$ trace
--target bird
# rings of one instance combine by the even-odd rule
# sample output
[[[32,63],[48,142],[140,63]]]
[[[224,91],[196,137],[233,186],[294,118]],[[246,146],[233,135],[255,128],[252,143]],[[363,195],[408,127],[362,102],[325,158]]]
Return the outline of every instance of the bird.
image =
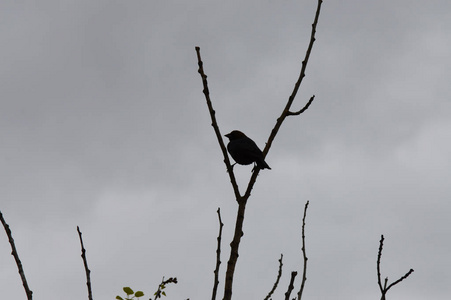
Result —
[[[232,157],[238,164],[243,165],[248,165],[254,163],[258,169],[271,169],[264,159],[262,151],[258,147],[255,142],[240,131],[235,130],[225,135],[229,140],[227,147],[228,151]]]

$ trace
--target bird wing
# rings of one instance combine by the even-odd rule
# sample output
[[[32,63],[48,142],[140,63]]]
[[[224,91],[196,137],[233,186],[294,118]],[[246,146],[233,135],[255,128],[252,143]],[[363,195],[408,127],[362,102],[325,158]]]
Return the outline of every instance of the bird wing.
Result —
[[[240,144],[243,148],[244,149],[254,156],[254,155],[257,157],[261,157],[262,153],[262,152],[258,147],[254,141],[248,138],[244,138],[246,139],[243,139],[243,143]]]

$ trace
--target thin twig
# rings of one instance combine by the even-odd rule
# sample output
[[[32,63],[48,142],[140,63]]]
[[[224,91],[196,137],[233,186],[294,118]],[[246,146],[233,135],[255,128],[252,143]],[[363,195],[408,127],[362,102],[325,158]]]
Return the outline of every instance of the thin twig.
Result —
[[[263,151],[263,155],[266,156],[274,140],[277,133],[286,117],[289,115],[295,115],[298,113],[291,113],[290,109],[298,91],[303,79],[305,76],[305,72],[311,52],[313,45],[315,41],[316,28],[318,23],[321,7],[323,0],[318,0],[318,3],[315,16],[314,21],[312,25],[312,29],[309,43],[302,65],[299,77],[289,98],[285,107],[277,121],[269,137],[265,147]],[[299,113],[299,114],[304,111],[309,107],[315,97],[313,96],[304,108]],[[252,187],[248,187],[248,191],[246,193],[252,189]]]
[[[377,260],[377,268],[378,284],[381,292],[382,294],[384,289],[382,286],[381,279],[380,264],[382,252],[383,247],[384,237],[385,236],[381,235],[381,239],[380,241],[378,253]]]
[[[82,252],[81,256],[83,260],[85,272],[86,274],[87,283],[88,295],[88,299],[91,300],[93,299],[92,294],[91,284],[90,275],[91,271],[89,270],[86,255],[86,251],[84,247],[82,238],[82,234],[79,228],[79,226],[77,226],[77,231],[79,236],[81,247],[81,252]]]
[[[389,285],[386,290],[387,291],[393,286],[397,284],[405,279],[409,276],[411,276],[409,275],[415,271],[412,269],[410,269],[407,273],[397,280]]]
[[[172,283],[177,284],[178,282],[176,277],[170,277],[167,281],[166,279],[165,281],[163,276],[162,281],[159,285],[157,290],[154,294],[155,296],[154,300],[161,298],[162,295],[166,296],[164,291],[161,291],[165,289],[167,284],[170,283]],[[152,300],[151,298],[148,300]]]
[[[2,214],[0,210],[0,218],[1,222],[3,225],[9,240],[10,245],[12,250],[11,254],[14,258],[16,262],[18,269],[27,297],[28,300],[32,300],[32,293],[33,293],[29,288],[21,262],[18,253],[16,249],[14,240],[12,236],[12,233],[9,226],[4,219]]]
[[[214,283],[212,295],[212,300],[216,300],[217,289],[219,282],[219,270],[221,262],[220,258],[221,250],[221,243],[222,231],[224,224],[223,224],[221,219],[220,208],[218,208],[217,211],[218,218],[219,224],[219,231],[217,239],[217,246],[216,255],[217,253],[216,260],[216,265],[214,273],[215,274],[214,279]]]
[[[287,111],[289,112],[287,112],[287,116],[299,115],[307,110],[312,103],[315,97],[315,95],[313,95],[309,100],[305,106],[300,110],[296,112]]]
[[[241,237],[243,234],[242,230],[244,218],[245,206],[248,198],[244,199],[240,194],[234,173],[227,152],[224,142],[217,123],[214,110],[210,99],[210,95],[208,87],[207,76],[204,71],[200,53],[200,47],[195,47],[197,55],[199,69],[197,70],[201,76],[203,85],[203,92],[205,96],[210,115],[215,133],[222,152],[224,157],[224,162],[226,165],[235,196],[236,200],[239,204],[233,239],[231,243],[231,250],[226,272],[224,294],[224,300],[230,300],[232,293],[233,278],[235,267],[238,257],[238,250]],[[258,168],[253,174],[258,174]]]
[[[378,253],[377,262],[377,269],[378,283],[381,293],[381,300],[385,300],[386,299],[386,295],[389,289],[395,285],[399,283],[411,275],[414,271],[415,270],[411,269],[404,275],[397,280],[387,286],[388,282],[388,277],[385,278],[384,282],[384,286],[382,286],[381,279],[380,264],[383,247],[384,237],[382,234],[381,237]]]
[[[309,203],[309,201],[307,201],[304,208],[304,213],[302,221],[302,243],[303,263],[304,261],[303,270],[303,275],[300,289],[297,295],[297,300],[301,300],[302,295],[307,277],[306,279],[307,265],[307,261],[308,259],[306,255],[305,238],[305,223],[306,215]]]
[[[314,94],[310,99],[303,109],[297,112],[291,112],[290,109],[296,96],[303,79],[305,76],[305,72],[315,40],[316,29],[318,22],[321,8],[322,0],[318,0],[317,10],[316,11],[314,21],[312,24],[312,29],[309,44],[303,61],[301,69],[300,74],[293,90],[286,104],[286,105],[272,130],[267,142],[263,151],[263,155],[265,158],[283,122],[287,116],[292,115],[298,115],[302,113],[309,108],[315,97]],[[257,178],[258,174],[260,170],[258,168],[252,175],[244,196],[242,197],[242,201],[246,201],[250,195]]]
[[[276,281],[273,286],[273,287],[266,297],[263,299],[266,300],[270,299],[271,295],[273,294],[277,287],[279,282],[282,275],[282,268],[283,264],[282,262],[283,258],[283,254],[281,254],[281,256],[279,260],[279,265],[278,274],[276,280]]]
[[[297,274],[298,273],[294,271],[291,273],[291,277],[287,292],[285,294],[285,300],[289,300],[290,295],[294,287],[294,281]]]
[[[201,76],[203,85],[203,92],[205,96],[210,115],[212,122],[212,126],[214,129],[216,136],[224,157],[224,162],[226,166],[232,185],[237,201],[241,198],[238,187],[232,167],[228,156],[226,147],[223,140],[215,115],[215,111],[213,108],[212,103],[210,99],[210,94],[208,86],[207,77],[204,71],[200,53],[200,47],[195,47],[195,48],[197,54],[198,64],[199,67],[198,72]]]

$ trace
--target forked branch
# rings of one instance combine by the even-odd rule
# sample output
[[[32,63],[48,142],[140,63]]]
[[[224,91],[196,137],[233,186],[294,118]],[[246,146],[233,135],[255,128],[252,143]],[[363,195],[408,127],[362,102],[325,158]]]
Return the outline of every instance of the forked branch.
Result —
[[[399,283],[405,279],[413,273],[414,271],[415,270],[411,269],[404,275],[397,280],[387,286],[388,282],[388,277],[386,277],[384,281],[384,285],[382,285],[380,268],[380,264],[383,247],[384,237],[382,234],[381,237],[378,254],[377,261],[377,269],[378,283],[381,293],[381,300],[386,300],[386,295],[389,289],[393,286]]]
[[[312,24],[312,29],[309,43],[302,65],[300,73],[298,79],[290,96],[287,102],[285,107],[277,121],[274,127],[263,151],[264,157],[267,154],[277,133],[286,117],[290,115],[298,115],[302,113],[309,108],[314,99],[313,95],[304,107],[304,108],[297,112],[290,112],[291,107],[296,96],[303,79],[305,75],[306,68],[309,60],[314,43],[316,39],[315,36],[321,8],[323,0],[318,0],[316,12],[314,20]],[[249,186],[247,191],[245,191],[250,193]]]
[[[231,248],[230,256],[228,261],[225,282],[224,295],[223,300],[230,300],[232,296],[232,291],[234,272],[238,257],[238,251],[241,239],[243,235],[243,227],[246,204],[257,178],[260,168],[256,168],[251,177],[244,195],[240,194],[238,187],[222,136],[219,129],[210,97],[210,94],[207,81],[207,76],[204,71],[200,53],[200,48],[196,47],[197,58],[199,67],[198,71],[202,78],[203,90],[216,136],[221,149],[230,179],[238,205],[238,209],[233,240],[230,244]],[[302,64],[300,73],[293,90],[281,114],[272,130],[265,147],[263,151],[263,156],[266,156],[283,122],[288,115],[298,115],[304,112],[310,106],[314,99],[313,95],[301,111],[291,112],[290,110],[299,88],[305,75],[306,68],[309,60],[315,39],[316,29],[318,22],[321,8],[322,0],[318,0],[314,21],[313,21],[309,44]]]

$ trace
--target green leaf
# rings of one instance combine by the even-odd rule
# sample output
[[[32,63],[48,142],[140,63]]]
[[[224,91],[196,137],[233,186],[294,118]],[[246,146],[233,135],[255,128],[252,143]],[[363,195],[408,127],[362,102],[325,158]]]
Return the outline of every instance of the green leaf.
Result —
[[[135,294],[136,297],[140,297],[144,296],[144,293],[141,291],[137,291]]]
[[[124,287],[123,289],[126,294],[129,295],[133,295],[134,293],[134,291],[129,287]]]
[[[116,299],[121,300],[123,300],[123,298],[119,296],[116,296]]]
[[[166,296],[166,294],[163,290],[162,295]]]

